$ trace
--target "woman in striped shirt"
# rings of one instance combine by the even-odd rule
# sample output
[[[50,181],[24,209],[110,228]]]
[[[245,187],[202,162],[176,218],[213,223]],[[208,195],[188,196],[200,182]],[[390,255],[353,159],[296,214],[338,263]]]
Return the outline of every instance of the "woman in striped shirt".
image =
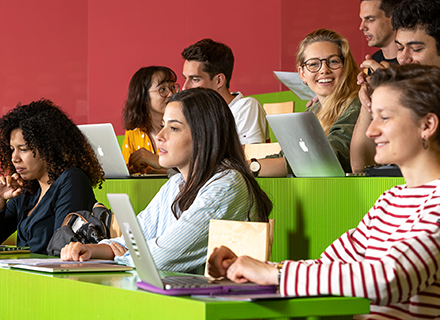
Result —
[[[399,165],[407,184],[397,186],[383,193],[372,208],[356,228],[348,231],[327,248],[319,260],[285,261],[281,268],[246,257],[236,257],[229,249],[222,247],[216,250],[209,260],[208,269],[213,276],[227,275],[231,279],[238,282],[252,281],[262,284],[280,284],[281,293],[286,296],[333,295],[365,297],[372,301],[371,314],[354,317],[358,319],[440,319],[440,132],[439,128],[440,108],[440,68],[415,65],[393,66],[386,70],[377,70],[372,77],[371,82],[374,92],[372,96],[372,121],[367,131],[368,137],[374,140],[376,147],[375,162],[380,163],[394,163]]]
[[[206,261],[209,219],[267,221],[273,205],[267,196],[260,188],[246,164],[243,151],[236,131],[235,120],[227,104],[219,94],[210,89],[196,88],[174,94],[167,105],[162,122],[162,129],[157,135],[160,166],[176,168],[180,173],[172,176],[156,195],[145,210],[138,215],[139,222],[158,269],[163,270],[203,273],[203,266]],[[120,238],[106,240],[98,244],[71,243],[62,249],[60,257],[64,260],[77,260],[82,261],[93,258],[113,259],[122,245],[122,254],[126,251],[124,238]],[[126,252],[123,258],[128,258],[130,253]]]

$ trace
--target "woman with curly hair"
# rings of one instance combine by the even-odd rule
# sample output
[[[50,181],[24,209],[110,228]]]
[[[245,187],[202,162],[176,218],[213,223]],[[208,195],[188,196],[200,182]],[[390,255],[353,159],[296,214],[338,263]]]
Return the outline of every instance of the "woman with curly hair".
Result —
[[[180,87],[176,83],[177,77],[173,70],[169,68],[161,66],[150,66],[139,69],[131,78],[129,85],[127,100],[124,107],[122,115],[125,130],[125,138],[122,147],[122,153],[129,169],[130,173],[141,173],[160,172],[167,171],[158,164],[158,152],[156,135],[161,129],[161,124],[166,104],[170,98]]]
[[[101,186],[104,179],[104,173],[89,143],[77,127],[67,115],[49,100],[32,101],[29,105],[19,105],[10,111],[0,119],[0,164],[1,168],[0,185],[0,244],[17,230],[17,246],[30,246],[32,252],[44,254],[49,241],[56,229],[60,227],[66,215],[71,212],[79,210],[91,210],[96,201],[92,187]]]

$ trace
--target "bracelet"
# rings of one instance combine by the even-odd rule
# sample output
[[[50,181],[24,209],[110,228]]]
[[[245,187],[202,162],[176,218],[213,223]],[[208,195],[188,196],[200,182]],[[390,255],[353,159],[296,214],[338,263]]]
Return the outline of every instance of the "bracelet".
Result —
[[[278,285],[282,284],[281,283],[282,271],[283,265],[284,267],[284,262],[281,262],[277,264],[276,267],[278,270]]]

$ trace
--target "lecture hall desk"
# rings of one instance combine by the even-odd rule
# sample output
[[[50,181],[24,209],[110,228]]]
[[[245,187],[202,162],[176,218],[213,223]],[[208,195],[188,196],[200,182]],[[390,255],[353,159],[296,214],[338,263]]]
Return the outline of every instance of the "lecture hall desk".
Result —
[[[37,273],[0,268],[0,319],[139,319],[239,319],[341,315],[337,318],[342,320],[343,316],[369,312],[369,300],[360,298],[323,297],[253,302],[220,301],[185,297],[168,297],[150,293],[135,288],[137,277],[135,273],[67,275],[53,276]],[[348,229],[355,227],[382,192],[395,185],[404,183],[403,178],[368,178],[351,177],[347,178],[279,178],[257,179],[259,183],[273,201],[275,207],[270,217],[275,219],[275,229],[274,242],[271,260],[316,258],[335,239]],[[167,179],[116,179],[106,181],[101,189],[95,189],[97,200],[109,205],[104,194],[123,192],[129,194],[136,212],[141,211]]]

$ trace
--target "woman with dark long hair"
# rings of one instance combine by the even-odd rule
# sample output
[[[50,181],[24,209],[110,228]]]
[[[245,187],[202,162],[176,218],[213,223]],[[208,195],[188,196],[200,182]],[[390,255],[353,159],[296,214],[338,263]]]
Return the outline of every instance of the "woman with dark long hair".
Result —
[[[166,67],[158,66],[150,66],[139,69],[130,80],[127,99],[123,110],[122,117],[125,130],[126,128],[125,137],[122,147],[122,152],[127,165],[131,173],[144,173],[155,172],[162,169],[158,162],[157,134],[161,129],[161,123],[166,104],[172,94],[179,90],[179,86],[176,83],[177,77],[173,70]]]
[[[100,186],[104,180],[104,173],[98,161],[92,148],[85,137],[77,127],[61,109],[48,100],[34,101],[28,105],[18,106],[10,111],[0,119],[0,161],[1,165],[0,188],[0,244],[17,229],[17,246],[30,246],[31,252],[46,253],[46,248],[54,231],[60,227],[66,215],[71,212],[79,210],[91,210],[96,201],[92,187]]]
[[[138,219],[150,249],[158,268],[162,270],[203,273],[203,265],[206,259],[209,219],[267,221],[273,204],[259,186],[246,164],[243,150],[237,134],[234,117],[224,99],[217,93],[210,89],[197,88],[183,91],[173,95],[166,107],[162,123],[163,128],[157,135],[160,166],[176,168],[180,173],[173,176],[161,189],[145,210],[138,215]],[[93,245],[84,245],[77,243],[71,243],[61,250],[61,257],[65,260],[86,260],[92,258],[112,259],[115,255],[111,243],[125,244],[124,238],[117,238]]]

